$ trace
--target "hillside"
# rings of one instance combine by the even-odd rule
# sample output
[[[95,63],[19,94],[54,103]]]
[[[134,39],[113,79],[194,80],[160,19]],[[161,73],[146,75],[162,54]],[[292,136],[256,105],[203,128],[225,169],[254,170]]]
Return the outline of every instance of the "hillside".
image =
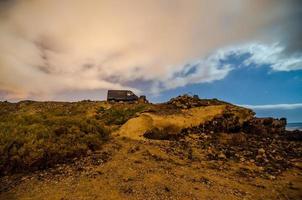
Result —
[[[128,104],[88,101],[70,103],[62,102],[41,102],[25,101],[17,103],[0,102],[0,199],[298,199],[302,197],[301,133],[291,133],[285,131],[286,119],[255,118],[254,111],[214,99],[198,99],[187,96],[180,96],[162,104]]]

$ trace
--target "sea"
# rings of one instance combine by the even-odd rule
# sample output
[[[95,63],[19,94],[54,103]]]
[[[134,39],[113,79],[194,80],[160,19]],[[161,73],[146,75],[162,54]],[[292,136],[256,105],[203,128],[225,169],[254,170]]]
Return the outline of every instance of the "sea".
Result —
[[[302,122],[298,122],[296,123],[287,123],[286,130],[296,130],[297,129],[302,131]]]

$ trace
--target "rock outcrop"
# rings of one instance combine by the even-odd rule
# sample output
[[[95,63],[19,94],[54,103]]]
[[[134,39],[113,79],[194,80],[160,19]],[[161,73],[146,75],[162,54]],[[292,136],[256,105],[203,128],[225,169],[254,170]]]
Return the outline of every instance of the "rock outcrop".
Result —
[[[201,99],[197,96],[195,94],[193,97],[188,95],[183,95],[171,99],[166,103],[172,105],[173,105],[177,108],[186,109],[190,108],[204,106],[217,105],[228,104],[225,102],[223,102],[216,99]]]
[[[245,123],[242,128],[244,132],[254,134],[259,134],[263,135],[272,134],[281,134],[285,132],[286,124],[287,123],[285,118],[278,119],[270,118],[253,118],[253,119]]]

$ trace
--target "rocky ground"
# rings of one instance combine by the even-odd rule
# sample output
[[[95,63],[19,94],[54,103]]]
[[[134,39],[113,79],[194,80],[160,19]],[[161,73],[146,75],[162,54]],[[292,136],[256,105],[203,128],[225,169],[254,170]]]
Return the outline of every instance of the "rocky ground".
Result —
[[[200,142],[204,143],[206,136],[201,138],[194,135],[189,135],[179,141],[136,140],[120,137],[113,138],[101,151],[94,152],[87,156],[80,159],[75,159],[73,163],[67,164],[62,164],[50,169],[33,173],[2,177],[0,199],[301,199],[302,180],[301,163],[298,159],[293,158],[279,166],[271,166],[276,162],[271,156],[271,152],[278,148],[266,146],[260,149],[236,151],[239,155],[234,157],[228,155],[228,151],[235,151],[221,146],[225,144],[205,146]],[[260,161],[266,158],[270,161]]]
[[[182,96],[171,100],[165,105],[158,105],[165,109],[158,111],[155,107],[143,114],[145,119],[125,123],[120,129],[142,131],[139,137],[117,131],[100,150],[87,152],[86,156],[74,158],[72,162],[63,164],[58,164],[51,168],[38,171],[7,175],[0,178],[0,199],[122,199],[302,199],[302,158],[301,131],[285,132],[286,119],[267,118],[263,119],[255,118],[252,111],[236,107],[219,101],[200,100],[186,96]],[[199,125],[187,126],[188,119],[197,123],[195,114],[199,120]],[[139,127],[139,123],[145,123],[143,127],[137,130],[130,126]],[[182,129],[174,126],[181,123]],[[166,121],[172,122],[169,126],[165,125]],[[196,109],[204,106],[208,109]]]

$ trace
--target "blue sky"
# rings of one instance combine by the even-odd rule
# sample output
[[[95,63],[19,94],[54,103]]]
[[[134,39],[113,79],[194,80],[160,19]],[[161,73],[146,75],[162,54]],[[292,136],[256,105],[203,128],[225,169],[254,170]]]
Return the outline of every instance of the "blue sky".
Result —
[[[208,83],[197,84],[189,85],[164,92],[153,99],[156,101],[166,101],[169,97],[185,93],[197,94],[201,97],[210,98],[217,98],[238,104],[262,105],[267,104],[298,103],[302,102],[302,70],[288,71],[273,71],[268,65],[256,66],[252,64],[252,65],[237,68],[231,71],[224,79],[215,81]],[[238,59],[231,57],[228,62],[237,65],[243,64]]]
[[[261,65],[251,64],[247,66],[243,65],[244,58],[249,56],[242,54],[244,55],[236,56],[232,55],[227,57],[228,58],[220,63],[233,65],[238,67],[233,70],[223,79],[207,83],[189,85],[166,91],[157,96],[151,97],[151,101],[160,102],[166,101],[170,98],[178,95],[187,93],[192,94],[197,94],[202,98],[216,98],[239,105],[273,105],[268,108],[253,108],[256,112],[257,116],[268,117],[268,116],[281,117],[287,117],[289,122],[302,122],[302,104],[294,108],[290,106],[284,108],[278,104],[301,104],[302,100],[302,70],[286,71],[273,71],[270,65]]]
[[[208,83],[190,85],[163,92],[158,96],[153,97],[154,101],[164,101],[173,96],[186,93],[197,94],[201,97],[208,98],[217,98],[238,104],[262,105],[267,104],[297,103],[302,102],[302,70],[289,72],[272,72],[268,67],[258,68],[250,68],[242,68],[234,70],[227,75],[224,79]]]
[[[291,104],[302,103],[302,71],[286,72],[272,72],[266,67],[261,68],[243,68],[232,71],[225,79],[209,83],[191,85],[164,92],[158,96],[151,97],[151,101],[160,102],[166,101],[170,98],[182,94],[188,93],[193,94],[197,94],[202,98],[216,98],[239,105],[268,105]],[[302,122],[302,105],[297,108],[278,108],[259,108],[253,109],[259,117],[268,117],[272,116],[280,118],[281,117],[286,117],[289,122]]]

